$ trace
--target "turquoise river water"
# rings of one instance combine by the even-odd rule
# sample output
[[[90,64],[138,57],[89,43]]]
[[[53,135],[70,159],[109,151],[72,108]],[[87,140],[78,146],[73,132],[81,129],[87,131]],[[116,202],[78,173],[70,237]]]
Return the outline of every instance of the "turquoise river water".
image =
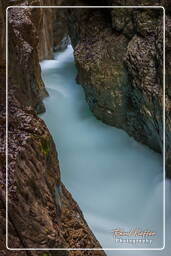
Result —
[[[54,53],[54,60],[46,60],[41,62],[42,76],[49,95],[44,101],[46,112],[40,116],[46,123],[53,137],[57,147],[62,179],[62,180],[75,199],[78,203],[83,212],[88,224],[103,247],[104,248],[162,248],[164,243],[163,238],[163,191],[162,168],[162,156],[137,142],[124,131],[107,125],[96,119],[90,111],[85,99],[82,87],[75,82],[75,77],[77,72],[75,67],[72,47],[68,46],[66,50],[59,53]],[[161,251],[106,251],[107,255],[140,255],[144,256],[153,255],[169,255],[171,251],[171,247],[167,241],[171,227],[171,208],[168,196],[171,192],[171,186],[170,181],[166,180],[166,248]],[[138,242],[132,237],[127,237],[131,240],[123,242],[116,240],[112,232],[113,230],[119,228],[127,232],[133,229],[138,229],[142,231],[152,231],[157,234],[151,237],[147,237],[147,242]]]

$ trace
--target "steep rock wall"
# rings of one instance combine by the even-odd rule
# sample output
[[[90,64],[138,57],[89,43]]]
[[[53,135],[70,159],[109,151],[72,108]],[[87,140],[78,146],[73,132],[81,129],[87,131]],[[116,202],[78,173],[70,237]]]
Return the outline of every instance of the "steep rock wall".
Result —
[[[8,56],[9,64],[9,75],[8,77],[10,85],[14,90],[19,101],[25,106],[32,106],[38,114],[45,111],[45,109],[41,99],[48,95],[41,78],[39,60],[53,58],[53,51],[65,49],[69,42],[66,22],[64,13],[62,9],[53,9],[49,8],[45,9],[41,8],[33,9],[22,9],[11,8],[8,12],[9,21],[8,25],[9,57]],[[44,0],[37,0],[25,1],[21,0],[7,1],[2,0],[0,3],[0,26],[1,30],[0,37],[0,43],[1,49],[4,49],[1,53],[0,64],[0,79],[4,79],[5,66],[5,9],[9,6],[18,5],[29,6],[52,6],[54,5],[59,6],[63,4],[64,0],[57,1],[53,0],[46,1]],[[2,81],[0,86],[5,86]],[[25,73],[25,76],[20,75]]]
[[[84,247],[101,247],[86,223],[79,207],[60,180],[60,173],[55,146],[51,136],[45,124],[36,114],[34,108],[39,112],[43,109],[37,109],[37,104],[40,105],[42,97],[46,94],[44,86],[41,79],[40,72],[38,50],[39,38],[43,12],[39,9],[11,9],[9,12],[9,56],[8,107],[8,141],[9,145],[8,150],[8,206],[9,212],[8,229],[9,233],[8,238],[8,246],[12,248],[27,248],[32,247],[36,248],[73,247],[79,248]],[[2,142],[0,146],[0,219],[1,223],[0,238],[0,249],[2,255],[44,255],[72,255],[105,256],[103,251],[43,251],[10,251],[6,249],[5,242],[5,180],[6,176],[5,161],[5,77],[5,62],[1,62],[1,67],[2,76],[0,88],[0,137]],[[1,17],[0,22],[2,33],[2,38],[4,38],[4,22],[6,2],[4,0],[0,10]],[[9,4],[28,5],[28,1],[9,1]],[[0,50],[5,52],[4,40],[1,40]],[[40,1],[29,1],[29,4],[40,5]]]
[[[41,99],[48,95],[42,80],[40,70],[39,61],[43,59],[53,58],[53,53],[54,49],[64,49],[67,45],[69,41],[64,15],[62,10],[46,8],[26,8],[28,9],[20,8],[10,8],[8,11],[9,23],[8,27],[9,55],[9,81],[11,85],[16,92],[16,96],[21,103],[26,106],[32,106],[38,114],[45,111],[45,109]],[[7,5],[18,5],[47,6],[54,6],[56,1],[52,0],[47,1],[41,0],[24,1],[20,0],[21,1],[9,1],[9,3],[3,1],[4,10]],[[58,4],[58,5],[62,5],[62,0],[57,3]],[[23,76],[20,74],[26,74]],[[12,82],[10,82],[11,78]]]
[[[9,74],[8,78],[11,89],[13,89],[18,100],[25,106],[30,106],[34,108],[38,114],[45,110],[43,105],[42,100],[47,94],[43,83],[41,77],[39,62],[38,52],[37,48],[38,44],[38,33],[40,25],[40,10],[38,9],[10,8],[8,12],[9,22],[8,45],[9,53],[9,58],[8,56],[9,64]]]
[[[53,8],[47,8],[43,9],[43,8],[39,10],[41,10],[41,14],[42,20],[41,19],[42,24],[40,29],[39,42],[38,48],[39,58],[40,60],[45,59],[52,59],[53,57],[53,51],[56,50],[61,50],[65,49],[69,42],[68,31],[66,22],[65,13],[63,9]],[[40,0],[40,5],[43,6],[59,6],[63,5],[64,1],[65,0],[54,1],[56,0]]]
[[[90,230],[85,221],[82,213],[79,207],[73,199],[71,195],[60,181],[60,174],[58,161],[54,143],[44,122],[36,116],[34,112],[28,108],[22,109],[21,105],[17,102],[13,96],[10,96],[9,103],[9,145],[8,178],[9,222],[9,237],[8,246],[11,248],[19,247],[32,248],[57,248],[74,247],[78,248],[83,247],[101,247]],[[56,251],[48,254],[51,255],[74,255],[74,253],[65,251]],[[3,161],[3,175],[1,181],[2,188],[5,186],[5,167]],[[0,194],[1,204],[5,206],[5,193]],[[5,116],[1,113],[0,120],[1,124],[5,124]],[[43,254],[32,251],[30,255],[41,255]],[[101,252],[92,254],[95,255],[105,255]],[[1,160],[3,156],[1,151]],[[1,236],[1,244],[3,237]],[[91,253],[85,255],[92,255]]]
[[[149,146],[158,152],[162,152],[163,144],[163,8],[158,9],[88,9],[68,10],[68,20],[69,32],[74,50],[75,59],[78,71],[77,81],[83,86],[88,104],[93,113],[101,120],[109,124],[125,130],[137,140]],[[170,127],[170,91],[169,87],[170,77],[169,65],[170,61],[170,15],[167,2],[165,2],[166,10],[167,37],[166,46],[166,62],[167,66],[166,87],[166,152],[167,174],[169,177],[171,173],[170,158]],[[106,5],[125,5],[125,1],[106,1]],[[147,1],[142,1],[139,5],[152,5]],[[126,5],[134,5],[134,1],[126,1]],[[82,5],[87,5],[90,1],[83,1]],[[163,4],[158,2],[158,5]]]

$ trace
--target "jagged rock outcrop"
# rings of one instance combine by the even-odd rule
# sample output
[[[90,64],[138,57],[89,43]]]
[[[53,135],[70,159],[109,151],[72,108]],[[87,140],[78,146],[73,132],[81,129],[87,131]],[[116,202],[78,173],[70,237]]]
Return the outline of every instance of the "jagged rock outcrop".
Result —
[[[11,248],[55,248],[68,248],[72,247],[79,248],[83,247],[88,248],[99,248],[100,244],[96,239],[87,224],[79,207],[60,180],[60,173],[56,150],[53,140],[45,124],[37,115],[35,111],[40,112],[43,110],[41,106],[41,100],[46,94],[44,86],[42,82],[40,73],[38,49],[40,30],[42,22],[42,10],[38,9],[10,9],[9,14],[9,73],[8,90],[9,94],[8,101],[8,179],[8,209],[9,214],[8,227],[8,246]],[[104,256],[104,251],[10,251],[5,248],[5,182],[6,174],[5,165],[6,161],[5,156],[5,78],[5,63],[3,60],[0,65],[2,75],[0,87],[0,136],[1,140],[0,151],[0,220],[1,224],[0,237],[0,249],[2,255],[56,255],[63,255],[78,256],[82,255],[95,256]],[[4,15],[4,11],[7,4],[19,4],[28,5],[28,1],[3,1],[3,8],[0,9],[1,18],[0,25],[3,32],[1,34],[2,38],[0,48],[1,52],[5,50],[4,43]],[[32,0],[29,4],[40,5],[40,2]]]
[[[163,9],[123,9],[88,9],[69,10],[67,15],[68,19],[69,32],[74,50],[75,59],[78,71],[77,81],[83,86],[88,104],[95,116],[106,123],[125,130],[137,140],[149,146],[158,152],[162,152],[163,146],[163,43]],[[170,91],[169,87],[170,77],[169,65],[170,61],[170,14],[168,9],[166,17],[167,30],[166,51],[167,76],[166,77],[166,153],[167,175],[171,176],[171,156],[170,142],[171,122],[170,113],[171,107],[170,102]],[[134,5],[135,1],[116,1],[106,1],[106,5]],[[138,5],[149,5],[149,1],[144,2],[142,0]],[[165,2],[166,9],[166,11],[169,3]],[[82,1],[85,6],[87,1]],[[158,2],[158,6],[163,4]]]

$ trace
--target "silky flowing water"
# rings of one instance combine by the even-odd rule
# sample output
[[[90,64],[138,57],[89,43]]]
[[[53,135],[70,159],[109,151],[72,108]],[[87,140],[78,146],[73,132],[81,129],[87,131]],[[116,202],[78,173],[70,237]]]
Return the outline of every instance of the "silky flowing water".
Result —
[[[42,76],[49,95],[44,101],[46,112],[40,115],[47,125],[54,139],[57,148],[62,180],[75,199],[78,203],[83,212],[88,224],[103,247],[104,248],[135,248],[139,247],[152,248],[159,248],[163,247],[163,200],[162,161],[162,156],[137,142],[124,131],[107,125],[96,119],[91,112],[85,100],[84,93],[82,87],[76,83],[75,79],[77,71],[75,66],[72,47],[68,46],[66,50],[62,52],[54,54],[54,60],[46,60],[41,62]],[[152,238],[152,243],[122,243],[116,242],[112,234],[112,229],[119,228],[125,231],[129,231],[132,229],[149,230],[157,233]],[[144,251],[133,252],[131,251],[108,251],[107,255],[146,255],[169,255],[163,251]],[[167,204],[166,218],[167,222],[167,227],[171,227],[171,222],[169,218],[171,207]],[[167,194],[170,194],[170,182],[166,181]]]

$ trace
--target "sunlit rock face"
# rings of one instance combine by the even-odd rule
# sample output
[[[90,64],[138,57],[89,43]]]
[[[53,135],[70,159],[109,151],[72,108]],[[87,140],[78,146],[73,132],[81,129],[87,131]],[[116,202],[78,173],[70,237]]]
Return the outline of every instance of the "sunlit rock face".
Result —
[[[99,9],[85,10],[87,9],[69,10],[67,18],[68,20],[69,32],[74,50],[74,54],[78,71],[77,81],[83,86],[90,108],[96,117],[109,124],[121,128],[125,130],[138,141],[142,142],[158,152],[162,152],[163,142],[163,60],[163,9],[109,9],[103,10]],[[166,88],[166,149],[167,171],[168,176],[170,176],[170,93],[169,85],[170,77],[169,65],[170,61],[170,34],[169,30],[170,18],[169,8],[166,17],[167,28],[166,39],[166,61],[167,65]],[[123,5],[122,1],[105,1],[109,5]],[[123,4],[132,5],[130,1]]]

